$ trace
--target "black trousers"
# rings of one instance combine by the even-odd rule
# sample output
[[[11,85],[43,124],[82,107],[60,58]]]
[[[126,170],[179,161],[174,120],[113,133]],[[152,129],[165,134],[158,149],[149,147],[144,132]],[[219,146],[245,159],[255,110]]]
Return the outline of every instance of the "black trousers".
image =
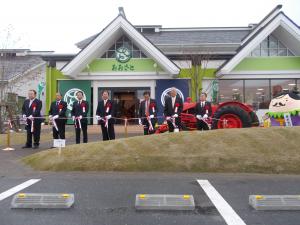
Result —
[[[80,144],[80,139],[81,131],[82,129],[83,139],[83,143],[87,143],[88,142],[87,127],[87,123],[84,122],[83,124],[81,121],[81,130],[78,123],[76,120],[77,126],[75,129],[76,137],[76,144]]]
[[[170,132],[174,132],[174,128],[175,129],[172,122],[169,120],[167,120],[169,131]],[[181,119],[177,117],[176,119],[175,117],[175,124],[179,130],[180,128],[181,130]]]
[[[65,139],[65,123],[64,121],[60,121],[56,120],[57,128],[58,126],[58,132],[55,128],[54,126],[53,128],[53,139]]]
[[[27,120],[28,125],[26,126],[27,136],[26,146],[28,147],[32,147],[32,136],[34,141],[34,146],[39,146],[40,139],[41,127],[41,123],[39,120],[38,122],[34,121],[33,128],[33,134],[31,131],[32,122]]]
[[[202,120],[197,120],[197,130],[209,130],[208,124]]]
[[[144,135],[147,135],[155,133],[155,124],[158,122],[154,119],[151,119],[152,127],[153,125],[153,129],[151,132],[149,129],[150,125],[149,127],[149,123],[147,119],[145,117],[142,121],[142,123],[144,127]]]
[[[112,140],[116,139],[115,138],[114,123],[110,122],[108,122],[108,127],[105,127],[105,123],[103,122],[100,123],[101,126],[103,141]]]

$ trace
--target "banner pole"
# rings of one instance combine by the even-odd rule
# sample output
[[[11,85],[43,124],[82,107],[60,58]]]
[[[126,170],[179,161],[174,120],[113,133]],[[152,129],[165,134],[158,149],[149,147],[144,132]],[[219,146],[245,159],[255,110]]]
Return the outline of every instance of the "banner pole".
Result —
[[[11,122],[9,121],[8,120],[7,129],[7,137],[6,135],[7,139],[6,137],[7,140],[6,141],[7,147],[1,150],[6,151],[11,151],[16,150],[14,148],[10,147],[10,126]]]
[[[128,120],[126,116],[125,119],[124,126],[125,132],[125,136],[127,139],[128,135],[127,124]]]

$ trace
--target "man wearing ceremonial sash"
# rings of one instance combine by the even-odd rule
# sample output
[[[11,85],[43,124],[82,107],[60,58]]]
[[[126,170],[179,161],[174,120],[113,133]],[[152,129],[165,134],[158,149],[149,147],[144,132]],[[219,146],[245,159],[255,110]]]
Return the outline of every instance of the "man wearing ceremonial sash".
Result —
[[[209,130],[208,124],[207,121],[209,117],[211,117],[212,112],[211,103],[207,101],[206,102],[207,94],[205,93],[201,93],[199,102],[197,102],[195,109],[195,115],[197,119],[197,130]]]
[[[98,104],[96,112],[96,118],[100,123],[102,132],[103,140],[103,141],[116,139],[115,138],[114,123],[115,123],[114,114],[114,105],[113,101],[109,100],[109,95],[108,91],[104,90],[102,93],[102,100],[98,102]]]
[[[71,111],[71,115],[74,122],[75,129],[76,135],[76,144],[80,144],[80,137],[81,131],[82,129],[83,137],[83,143],[87,143],[88,142],[88,138],[87,131],[88,121],[87,117],[89,109],[89,105],[88,102],[83,100],[83,93],[82,91],[78,91],[76,94],[76,96],[78,100],[73,103],[73,106]]]
[[[53,139],[65,139],[65,131],[66,117],[67,103],[61,100],[62,98],[61,94],[60,93],[56,93],[56,101],[52,102],[50,107],[49,114],[49,121],[52,122],[53,128]]]
[[[181,127],[181,113],[183,109],[183,101],[181,97],[177,95],[177,89],[174,87],[172,87],[170,93],[170,97],[166,98],[165,102],[164,111],[164,115],[166,118],[168,124],[169,130],[169,132],[174,132],[174,129],[180,129]]]
[[[145,100],[141,101],[139,109],[139,115],[140,119],[139,120],[139,124],[144,126],[144,135],[152,134],[155,133],[155,126],[157,122],[157,105],[155,100],[150,98],[150,92],[148,91],[146,91],[143,93],[144,99]]]
[[[41,129],[41,124],[43,120],[41,116],[40,112],[42,108],[42,102],[36,98],[36,91],[34,90],[29,90],[28,95],[29,98],[25,100],[22,107],[22,111],[23,119],[26,120],[26,124],[27,138],[26,144],[21,148],[32,148],[32,135],[34,140],[34,144],[33,148],[35,149],[39,148],[40,135]],[[39,118],[35,118],[35,117],[39,117]]]

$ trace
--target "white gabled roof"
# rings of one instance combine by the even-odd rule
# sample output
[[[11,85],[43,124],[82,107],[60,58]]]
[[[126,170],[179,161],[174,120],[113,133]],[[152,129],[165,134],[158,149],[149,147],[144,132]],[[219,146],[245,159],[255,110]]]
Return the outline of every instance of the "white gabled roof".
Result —
[[[298,26],[282,12],[279,12],[276,16],[272,14],[272,18],[267,20],[268,22],[264,27],[260,27],[255,33],[251,34],[251,37],[247,37],[245,43],[240,48],[237,54],[223,65],[223,66],[218,69],[217,76],[225,75],[230,74],[233,69],[245,58],[268,36],[273,33],[276,29],[280,27],[284,30],[282,38],[287,39],[292,45],[294,49],[292,49],[296,55],[300,55],[300,30]]]
[[[171,75],[175,75],[179,74],[180,70],[174,63],[170,60],[157,48],[139,32],[135,29],[133,25],[120,13],[105,29],[101,32],[83,49],[67,64],[61,69],[62,73],[71,77],[75,77],[94,59],[105,52],[121,35],[126,34],[143,52],[145,54],[150,58],[151,58],[167,73]]]

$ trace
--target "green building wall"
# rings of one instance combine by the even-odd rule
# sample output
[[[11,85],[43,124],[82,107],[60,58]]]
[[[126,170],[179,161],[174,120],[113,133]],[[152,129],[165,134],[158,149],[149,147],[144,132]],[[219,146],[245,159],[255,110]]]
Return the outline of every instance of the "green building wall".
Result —
[[[277,57],[248,57],[244,59],[235,67],[233,71],[270,71],[275,70],[273,71],[293,70],[300,70],[300,57],[291,56],[291,57],[287,56],[283,57],[275,56]]]
[[[58,83],[57,79],[69,79],[67,76],[63,75],[61,71],[60,71],[55,68],[47,66],[46,71],[46,109],[49,109],[50,107],[51,102],[55,100],[55,96],[58,89],[57,85]]]

